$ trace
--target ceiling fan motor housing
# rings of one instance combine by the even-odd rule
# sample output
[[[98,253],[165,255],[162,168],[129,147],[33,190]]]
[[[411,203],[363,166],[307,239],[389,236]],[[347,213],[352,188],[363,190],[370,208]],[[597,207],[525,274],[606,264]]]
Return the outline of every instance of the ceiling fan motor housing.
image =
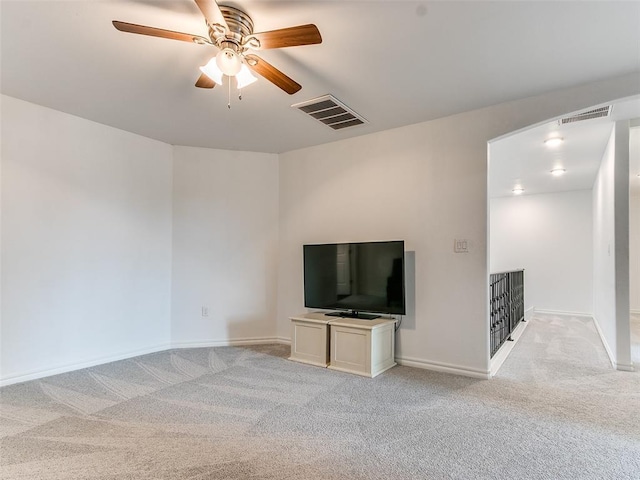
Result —
[[[220,9],[228,27],[227,31],[221,34],[213,27],[209,25],[209,34],[213,42],[217,44],[221,49],[226,48],[231,48],[235,51],[239,51],[243,42],[243,38],[252,35],[254,26],[250,16],[244,12],[234,7],[222,5],[220,5]]]

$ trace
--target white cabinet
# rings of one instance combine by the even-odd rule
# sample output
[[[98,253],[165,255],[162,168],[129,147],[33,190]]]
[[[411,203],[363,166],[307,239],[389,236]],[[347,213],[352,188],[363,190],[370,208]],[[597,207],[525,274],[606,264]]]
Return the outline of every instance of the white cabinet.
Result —
[[[395,365],[395,321],[383,318],[371,320],[329,317],[321,313],[309,313],[290,318],[291,322],[291,355],[288,359],[341,371],[370,377],[374,377]]]
[[[374,377],[396,365],[394,358],[395,350],[395,321],[386,319],[365,320],[346,318],[330,321],[330,360],[328,368],[370,377]]]
[[[320,313],[311,313],[289,318],[291,321],[291,355],[288,359],[319,366],[327,367],[329,362],[329,348],[328,325],[331,320],[336,317],[329,317]]]

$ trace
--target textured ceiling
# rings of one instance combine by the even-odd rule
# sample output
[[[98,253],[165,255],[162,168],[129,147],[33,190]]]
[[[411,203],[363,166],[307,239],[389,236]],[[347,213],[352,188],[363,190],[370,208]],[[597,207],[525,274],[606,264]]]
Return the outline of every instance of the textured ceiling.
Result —
[[[585,83],[640,70],[640,2],[531,2],[279,1],[254,1],[220,2],[242,8],[253,17],[256,32],[315,22],[323,37],[323,44],[260,52],[265,59],[302,84],[302,90],[291,97],[263,79],[244,89],[242,102],[234,96],[231,110],[227,109],[227,89],[200,90],[192,86],[199,75],[198,68],[217,52],[211,47],[118,32],[111,24],[113,19],[202,35],[207,35],[203,18],[194,1],[107,0],[103,1],[1,1],[1,93],[173,144],[268,152],[281,152],[419,122],[560,88]],[[289,105],[330,93],[367,119],[369,124],[336,132],[293,109]]]

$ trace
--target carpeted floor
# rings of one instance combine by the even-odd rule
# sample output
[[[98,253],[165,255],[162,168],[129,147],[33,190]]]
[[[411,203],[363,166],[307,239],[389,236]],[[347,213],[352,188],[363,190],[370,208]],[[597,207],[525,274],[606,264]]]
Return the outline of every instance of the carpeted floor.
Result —
[[[640,374],[613,371],[591,321],[582,318],[535,317],[494,380],[485,381],[397,366],[373,380],[287,361],[288,347],[279,345],[176,350],[148,355],[0,389],[1,479],[386,479],[640,479]]]

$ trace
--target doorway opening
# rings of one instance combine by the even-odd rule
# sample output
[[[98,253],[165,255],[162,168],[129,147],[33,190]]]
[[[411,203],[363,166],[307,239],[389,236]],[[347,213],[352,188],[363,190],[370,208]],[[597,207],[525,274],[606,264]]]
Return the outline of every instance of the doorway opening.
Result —
[[[629,200],[629,191],[624,189],[634,180],[628,172],[634,162],[628,160],[634,153],[625,145],[630,145],[631,119],[640,115],[640,98],[636,97],[598,106],[555,119],[494,139],[488,143],[488,262],[490,274],[524,270],[524,290],[523,321],[509,338],[516,341],[532,317],[543,316],[568,328],[572,322],[587,322],[597,330],[611,363],[620,370],[632,369],[630,354],[631,329],[629,309],[630,291],[629,270],[625,281],[620,261],[633,268],[629,245],[620,232],[629,231],[631,222],[621,199]],[[490,360],[491,375],[495,375],[516,342],[506,342]],[[548,348],[565,348],[567,345],[552,345]]]

